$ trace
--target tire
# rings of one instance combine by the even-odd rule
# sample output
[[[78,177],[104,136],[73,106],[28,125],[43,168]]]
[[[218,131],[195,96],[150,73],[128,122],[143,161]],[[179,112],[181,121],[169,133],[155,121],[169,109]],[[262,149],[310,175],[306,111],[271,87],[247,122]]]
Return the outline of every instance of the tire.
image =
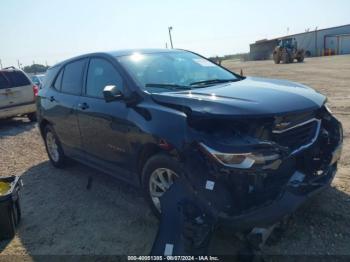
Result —
[[[142,173],[142,185],[145,195],[145,197],[152,211],[157,218],[160,218],[161,213],[161,209],[159,200],[158,198],[159,207],[155,198],[152,194],[155,190],[162,191],[166,192],[173,182],[174,181],[170,181],[175,179],[183,174],[183,168],[180,162],[173,158],[165,154],[158,154],[151,157],[146,163],[143,168]],[[159,174],[164,174],[163,177],[169,185],[167,189],[163,190],[159,187],[154,185],[154,180]],[[160,196],[164,193],[159,192]],[[158,179],[156,182],[161,183]],[[171,179],[165,179],[169,178]]]
[[[294,61],[293,55],[290,55],[289,60],[290,58],[289,63],[293,63]]]
[[[66,158],[62,149],[61,144],[52,126],[48,125],[44,127],[44,140],[47,153],[49,158],[52,165],[58,168],[62,168],[64,167],[66,162]]]
[[[290,57],[287,51],[284,49],[282,52],[282,60],[284,64],[288,64],[290,61]]]
[[[302,63],[304,60],[304,56],[301,56],[297,58],[298,63]]]
[[[274,52],[273,55],[273,59],[275,64],[280,64],[280,58],[278,54],[276,53],[278,52]]]
[[[32,122],[38,121],[37,120],[36,113],[31,113],[27,115],[28,119]]]

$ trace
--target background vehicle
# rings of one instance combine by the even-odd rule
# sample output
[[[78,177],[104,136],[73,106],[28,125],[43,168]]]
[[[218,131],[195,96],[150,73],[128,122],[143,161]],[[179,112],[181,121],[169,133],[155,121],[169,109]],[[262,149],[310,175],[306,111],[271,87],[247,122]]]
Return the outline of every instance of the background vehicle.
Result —
[[[38,86],[39,88],[40,89],[43,82],[45,75],[43,74],[39,74],[41,75],[31,75],[30,78],[34,84]]]
[[[142,186],[154,212],[159,215],[161,211],[160,198],[178,178],[183,178],[193,190],[194,197],[213,204],[213,213],[218,212],[227,224],[243,227],[257,226],[275,221],[292,212],[310,196],[329,185],[335,173],[341,150],[342,138],[342,126],[325,107],[326,97],[301,84],[281,80],[241,77],[194,53],[180,50],[131,50],[85,55],[63,62],[49,69],[44,83],[37,100],[39,126],[52,164],[57,167],[64,167],[66,157],[72,158],[124,180],[134,185]],[[215,192],[208,197],[207,190]]]
[[[11,67],[0,70],[0,118],[10,118],[10,117],[26,115],[32,121],[36,121],[36,116],[35,97],[38,91],[38,87],[34,85],[24,72],[20,70],[13,67]]]
[[[281,60],[285,64],[289,63],[293,63],[295,58],[298,62],[303,62],[304,60],[304,50],[302,49],[298,49],[297,42],[295,38],[288,38],[280,40],[278,46],[274,49],[273,54],[273,59],[275,63],[275,64],[279,64]]]

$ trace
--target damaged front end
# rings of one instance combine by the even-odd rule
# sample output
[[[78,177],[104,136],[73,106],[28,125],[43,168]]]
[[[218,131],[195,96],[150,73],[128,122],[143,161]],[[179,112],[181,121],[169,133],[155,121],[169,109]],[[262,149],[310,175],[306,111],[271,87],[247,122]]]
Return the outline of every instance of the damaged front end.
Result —
[[[340,123],[324,106],[318,110],[304,113],[291,114],[268,118],[237,120],[201,120],[193,121],[189,124],[200,134],[201,140],[197,145],[191,147],[192,152],[186,158],[189,180],[195,189],[199,185],[205,185],[206,181],[212,181],[226,191],[225,205],[219,210],[217,206],[213,206],[212,210],[226,225],[240,230],[271,224],[296,210],[307,198],[331,183],[337,168],[337,162],[340,158],[342,142],[342,128]],[[205,199],[209,203],[211,199]]]
[[[274,225],[292,213],[310,197],[330,185],[335,174],[342,147],[343,135],[341,124],[324,106],[315,111],[268,118],[237,120],[227,119],[215,120],[211,119],[189,120],[195,137],[201,138],[186,147],[182,156],[186,172],[185,176],[178,179],[170,189],[161,197],[162,215],[160,227],[151,254],[171,255],[176,254],[203,254],[207,253],[211,236],[216,226],[222,226],[236,232],[254,229],[258,232],[273,229]]]

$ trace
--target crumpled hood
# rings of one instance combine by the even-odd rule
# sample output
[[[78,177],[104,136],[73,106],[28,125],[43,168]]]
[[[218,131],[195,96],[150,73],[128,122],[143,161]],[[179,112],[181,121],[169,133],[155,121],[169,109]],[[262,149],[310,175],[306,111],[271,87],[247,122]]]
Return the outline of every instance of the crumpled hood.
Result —
[[[167,92],[152,94],[152,98],[157,102],[163,105],[177,108],[188,107],[193,114],[207,115],[228,116],[232,117],[237,116],[269,116],[295,112],[307,111],[316,109],[322,106],[325,101],[325,96],[306,86],[301,84],[284,80],[250,77],[240,81],[227,83],[209,87],[176,92]]]

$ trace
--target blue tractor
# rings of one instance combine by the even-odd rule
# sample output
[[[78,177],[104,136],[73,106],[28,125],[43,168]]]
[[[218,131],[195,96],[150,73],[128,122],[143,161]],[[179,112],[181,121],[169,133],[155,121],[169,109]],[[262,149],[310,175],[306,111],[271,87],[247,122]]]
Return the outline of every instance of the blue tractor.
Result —
[[[296,39],[294,38],[286,38],[279,40],[278,44],[275,48],[273,52],[273,59],[276,65],[282,62],[286,64],[289,63],[293,63],[295,59],[299,62],[299,63],[304,61],[304,50],[302,49],[298,49],[298,45]]]

